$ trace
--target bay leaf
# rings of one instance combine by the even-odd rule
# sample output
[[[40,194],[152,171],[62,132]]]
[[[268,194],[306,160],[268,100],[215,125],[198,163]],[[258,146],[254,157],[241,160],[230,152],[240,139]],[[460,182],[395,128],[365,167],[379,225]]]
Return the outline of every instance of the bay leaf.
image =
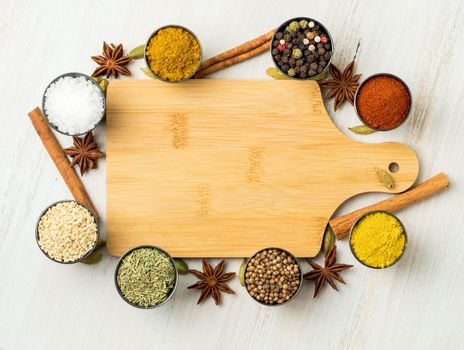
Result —
[[[143,67],[139,69],[148,77],[151,78],[156,78],[152,75],[154,74],[148,69],[149,68]]]
[[[176,265],[177,271],[178,269],[179,274],[187,274],[187,273],[189,269],[187,264],[183,259],[175,258],[173,259]]]
[[[357,134],[364,135],[366,135],[371,134],[376,132],[376,130],[370,128],[365,125],[359,125],[357,126],[351,127],[348,129]]]
[[[130,51],[127,55],[127,57],[128,57],[135,60],[136,59],[140,59],[144,57],[145,49],[145,44],[141,44]]]
[[[335,235],[329,224],[327,224],[326,229],[324,235],[323,241],[323,245],[322,249],[325,257],[328,254],[335,244]]]
[[[376,167],[375,169],[377,176],[378,180],[388,189],[393,189],[395,185],[394,180],[390,173],[386,170],[382,169]]]

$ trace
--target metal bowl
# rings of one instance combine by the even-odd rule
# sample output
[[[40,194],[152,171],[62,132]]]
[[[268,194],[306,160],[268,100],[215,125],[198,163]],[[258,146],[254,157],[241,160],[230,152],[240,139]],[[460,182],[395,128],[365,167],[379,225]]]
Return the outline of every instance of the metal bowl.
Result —
[[[262,305],[268,306],[271,307],[281,306],[287,304],[294,299],[299,292],[302,286],[303,282],[303,275],[300,264],[299,263],[297,259],[293,254],[286,250],[281,248],[273,247],[268,247],[270,248],[265,248],[260,250],[256,252],[247,260],[245,270],[245,275],[249,264],[252,258],[253,258],[258,254],[266,250],[273,249],[284,252],[294,259],[299,269],[300,275],[300,282],[297,290],[292,297],[288,300],[280,304],[276,303],[277,304],[268,304],[258,300],[253,297],[249,292],[247,288],[246,277],[245,278],[245,288],[248,294],[253,300]]]
[[[100,226],[96,217],[94,213],[87,207],[83,204],[77,201],[73,200],[64,200],[55,202],[42,211],[37,221],[36,228],[35,236],[37,245],[41,251],[46,257],[55,262],[62,264],[74,264],[79,262],[83,260],[89,256],[95,249],[99,241],[100,237]],[[97,235],[96,240],[93,247],[85,255],[78,259],[73,261],[65,262],[56,260],[52,258],[40,247],[39,242],[39,233],[38,226],[39,228],[39,223],[42,217],[46,212],[49,209],[60,203],[65,203],[68,202],[74,202],[87,209],[94,219],[97,226]]]
[[[114,280],[115,286],[118,293],[123,300],[130,305],[137,308],[142,309],[153,309],[162,306],[170,300],[174,294],[178,283],[178,270],[176,265],[171,255],[161,248],[151,245],[142,245],[133,248],[129,250],[123,255],[119,259],[119,260],[115,269]],[[142,248],[146,248],[153,249],[157,250],[166,255],[170,260],[175,270],[175,281],[174,285],[166,299],[160,303],[146,307],[141,306],[133,303],[126,299],[123,295],[119,287],[117,279],[119,269],[125,257],[134,251]]]
[[[368,127],[374,130],[379,131],[390,131],[395,129],[399,127],[404,124],[404,122],[408,119],[411,114],[413,102],[412,94],[409,87],[404,80],[393,74],[389,73],[378,73],[369,76],[359,85],[356,91],[354,98],[354,106],[356,114],[361,122]],[[405,87],[409,95],[410,99],[410,104],[408,113],[404,119],[400,124],[393,128],[389,129],[378,129],[374,128],[365,122],[361,116],[358,110],[357,104],[357,100],[358,94],[364,84],[371,79],[378,76],[388,76],[393,78],[397,80],[402,83]]]
[[[353,224],[350,230],[349,237],[349,243],[350,249],[354,257],[363,265],[370,268],[375,269],[384,269],[392,266],[398,262],[403,256],[406,250],[408,239],[407,233],[405,228],[403,224],[399,218],[395,215],[387,211],[379,210],[375,210],[373,211],[369,211],[363,214],[359,217],[356,220]],[[393,217],[399,222],[403,229],[403,233],[405,237],[405,242],[404,247],[402,252],[391,264],[384,267],[376,267],[368,265],[359,258],[357,256],[353,248],[352,243],[352,235],[354,227],[364,218],[368,215],[375,213],[384,213]]]
[[[157,29],[151,34],[146,42],[144,50],[144,59],[147,67],[153,76],[155,78],[161,81],[171,83],[176,83],[184,81],[189,79],[195,75],[199,68],[202,62],[203,54],[201,43],[197,36],[189,29],[183,26],[174,24],[169,24],[171,25],[166,25],[161,27]],[[190,33],[194,37],[198,44],[200,49],[200,58],[197,66],[193,73],[183,79],[179,80],[168,80],[164,79],[156,74],[151,68],[149,64],[149,60],[147,54],[147,49],[150,41],[160,30],[171,27],[180,28]]]
[[[296,17],[286,21],[280,25],[272,37],[271,42],[270,50],[271,58],[275,66],[279,71],[281,73],[286,77],[290,79],[299,80],[322,80],[327,76],[329,67],[333,57],[334,53],[334,44],[333,39],[330,33],[324,25],[318,21],[314,19],[307,17]],[[305,20],[309,22],[311,21],[320,26],[327,34],[330,40],[331,48],[332,55],[327,64],[322,72],[314,76],[305,78],[294,77],[290,76],[285,72],[281,70],[274,58],[272,54],[273,47],[272,44],[274,42],[276,33],[280,31],[284,31],[289,24],[294,21],[300,21]]]
[[[83,135],[91,131],[96,128],[98,124],[102,121],[105,115],[106,111],[106,98],[105,93],[97,82],[89,76],[85,74],[76,72],[69,72],[71,73],[66,73],[59,76],[54,79],[49,83],[44,91],[42,99],[42,110],[46,118],[49,125],[56,131],[62,134],[69,136],[74,136]],[[86,131],[81,133],[71,134],[61,131],[57,126],[50,122],[48,115],[45,108],[45,101],[46,99],[45,94],[49,87],[54,83],[61,78],[68,76],[74,78],[81,77],[85,78],[93,84],[98,87],[103,101],[103,111],[99,120],[93,127]]]

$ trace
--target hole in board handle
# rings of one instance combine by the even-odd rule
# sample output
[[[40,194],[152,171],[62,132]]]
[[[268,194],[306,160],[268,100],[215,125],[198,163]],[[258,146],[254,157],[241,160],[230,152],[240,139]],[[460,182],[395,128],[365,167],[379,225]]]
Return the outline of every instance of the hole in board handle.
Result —
[[[391,173],[397,173],[399,171],[399,167],[398,163],[394,162],[393,162],[389,164],[388,168]]]

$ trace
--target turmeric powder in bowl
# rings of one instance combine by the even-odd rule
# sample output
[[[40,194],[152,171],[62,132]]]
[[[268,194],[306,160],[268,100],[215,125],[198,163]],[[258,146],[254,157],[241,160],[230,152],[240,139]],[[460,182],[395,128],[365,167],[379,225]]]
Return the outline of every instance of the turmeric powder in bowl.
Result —
[[[166,82],[177,82],[188,79],[196,72],[200,65],[202,54],[201,47],[198,39],[191,31],[186,28],[179,26],[170,25],[159,29],[154,32],[149,39],[146,45],[145,52],[145,59],[149,69],[159,79]]]
[[[383,211],[369,212],[360,217],[354,224],[351,230],[350,237],[350,247],[353,254],[359,262],[367,266],[373,268],[385,268],[391,266],[401,258],[405,250],[407,239],[405,228],[399,219],[393,214]]]

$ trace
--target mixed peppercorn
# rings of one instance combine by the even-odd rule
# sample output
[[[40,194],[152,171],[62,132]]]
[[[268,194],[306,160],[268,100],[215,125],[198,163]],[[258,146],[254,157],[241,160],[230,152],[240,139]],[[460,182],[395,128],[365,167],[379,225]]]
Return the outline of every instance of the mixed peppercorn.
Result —
[[[322,73],[330,61],[332,54],[332,44],[329,36],[325,29],[317,21],[309,19],[294,20],[286,26],[282,26],[275,34],[272,44],[272,55],[275,62],[279,69],[288,76],[298,78],[305,79],[310,78]]]

